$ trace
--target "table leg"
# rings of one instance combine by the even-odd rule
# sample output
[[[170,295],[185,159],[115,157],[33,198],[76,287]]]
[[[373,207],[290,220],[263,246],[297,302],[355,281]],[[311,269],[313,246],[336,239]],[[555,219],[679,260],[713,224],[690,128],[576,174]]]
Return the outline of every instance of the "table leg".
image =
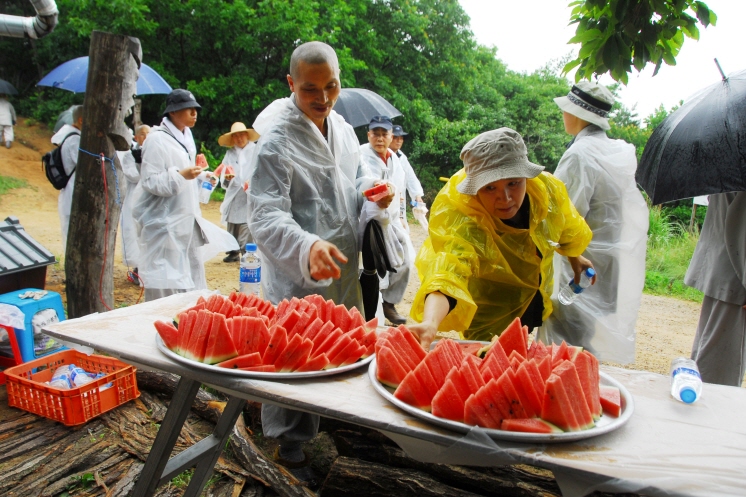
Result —
[[[181,376],[170,404],[139,478],[133,489],[132,497],[148,497],[152,495],[160,483],[162,474],[185,421],[190,411],[193,402],[202,383]]]

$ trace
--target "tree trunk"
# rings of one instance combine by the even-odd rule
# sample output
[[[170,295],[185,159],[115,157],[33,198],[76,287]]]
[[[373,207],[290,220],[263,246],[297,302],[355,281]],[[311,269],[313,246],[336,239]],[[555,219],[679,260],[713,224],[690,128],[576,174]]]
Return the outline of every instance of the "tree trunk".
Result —
[[[83,113],[83,121],[70,220],[65,263],[67,286],[68,316],[73,318],[113,308],[113,261],[122,194],[120,190],[121,167],[117,160],[115,150],[129,150],[132,137],[124,122],[126,112],[133,106],[137,75],[142,54],[139,39],[95,31],[91,34],[89,67]],[[106,159],[102,163],[100,159],[102,153]]]

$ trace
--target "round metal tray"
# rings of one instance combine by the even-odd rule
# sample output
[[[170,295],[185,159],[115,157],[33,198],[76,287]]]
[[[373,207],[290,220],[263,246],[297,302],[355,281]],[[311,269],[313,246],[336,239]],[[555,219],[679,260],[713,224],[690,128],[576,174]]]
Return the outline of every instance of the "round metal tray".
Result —
[[[580,440],[608,433],[622,427],[630,418],[634,409],[634,403],[631,395],[623,385],[605,373],[600,372],[600,384],[619,388],[622,399],[622,414],[616,418],[606,415],[602,415],[593,428],[581,431],[546,434],[517,432],[494,429],[482,428],[485,433],[493,439],[529,443],[559,443]],[[474,426],[459,422],[440,418],[401,401],[393,396],[393,389],[384,385],[376,379],[377,364],[374,359],[370,364],[368,372],[370,381],[377,392],[387,400],[409,414],[436,425],[462,433],[468,433]]]
[[[215,373],[246,378],[269,380],[278,380],[314,378],[335,375],[353,370],[369,364],[373,360],[374,355],[369,356],[352,364],[336,368],[326,370],[307,372],[291,372],[281,373],[259,372],[245,371],[220,367],[191,360],[176,354],[166,347],[160,336],[156,333],[156,343],[159,351],[171,359],[184,365]]]

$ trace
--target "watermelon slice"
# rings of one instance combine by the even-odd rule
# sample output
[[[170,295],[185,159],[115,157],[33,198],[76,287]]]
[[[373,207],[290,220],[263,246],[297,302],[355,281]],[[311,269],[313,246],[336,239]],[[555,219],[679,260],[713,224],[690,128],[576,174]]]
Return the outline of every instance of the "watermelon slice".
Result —
[[[490,356],[494,355],[499,367],[498,368],[501,372],[505,370],[510,367],[510,362],[508,356],[503,348],[501,344],[498,340],[493,340],[489,348],[484,356],[482,364],[487,360],[488,360]],[[500,376],[498,375],[496,378]]]
[[[459,345],[462,351],[462,355],[472,355],[476,356],[479,351],[483,348],[483,344],[476,342],[460,342]]]
[[[167,323],[159,320],[154,323],[155,328],[168,349],[180,355],[181,355],[181,350],[178,345],[180,337],[179,332],[171,323]]]
[[[376,202],[387,196],[389,193],[388,186],[385,182],[381,184],[373,187],[364,191],[363,190],[363,194],[369,201]]]
[[[505,416],[512,418],[524,418],[533,417],[527,411],[517,390],[512,379],[513,371],[512,369],[508,369],[497,381],[498,387],[500,387],[505,395],[510,405],[510,412],[511,416]]]
[[[523,408],[525,412],[525,417],[530,418],[540,415],[540,404],[538,410],[534,409],[534,405],[539,403],[534,404],[529,393],[527,393],[523,387],[522,383],[518,378],[516,373],[512,368],[504,373],[507,374],[513,386]]]
[[[621,405],[621,394],[619,389],[615,387],[602,385],[599,387],[600,393],[600,403],[603,409],[603,412],[614,417],[618,417],[621,413],[622,406]]]
[[[560,377],[565,391],[571,403],[573,411],[581,429],[586,429],[594,426],[593,417],[586,401],[582,386],[575,367],[573,363],[566,360],[553,369],[553,374]]]
[[[480,373],[485,383],[492,379],[498,379],[505,371],[511,367],[508,363],[507,367],[503,367],[500,363],[496,355],[489,355],[484,359],[480,365]]]
[[[181,356],[185,356],[189,343],[190,334],[198,319],[198,311],[190,311],[182,314],[179,325],[180,334],[178,348],[179,346]],[[204,320],[205,316],[203,315],[202,319]]]
[[[206,343],[206,348],[202,362],[209,364],[213,364],[225,361],[238,355],[235,345],[228,330],[225,316],[219,314],[215,314],[213,320],[213,326]]]
[[[528,418],[524,419],[503,419],[500,429],[508,431],[547,434],[556,433],[560,433],[563,431],[556,426],[548,422],[538,418]]]
[[[577,431],[582,429],[574,414],[572,405],[563,386],[562,379],[553,373],[546,382],[542,407],[541,418],[555,425],[565,431]]]
[[[352,343],[356,344],[358,343],[347,335],[343,334],[340,338],[336,340],[328,350],[323,352],[326,354],[330,361],[329,367],[337,367],[341,363],[342,355],[341,353]]]
[[[541,385],[541,390],[536,390],[533,380],[529,371],[529,364],[535,364],[530,361],[522,363],[515,375],[514,383],[517,383],[516,387],[522,391],[522,401],[529,405],[534,415],[539,415],[541,412],[543,392],[543,382]]]
[[[341,304],[334,307],[332,320],[337,327],[344,332],[346,332],[350,330],[349,324],[350,320],[350,316],[349,312],[345,306]]]
[[[303,338],[305,338],[313,341],[315,337],[320,331],[323,327],[325,323],[318,317],[310,323],[302,334]],[[330,328],[329,332],[330,330],[334,328]]]
[[[452,381],[448,380],[432,399],[431,404],[431,412],[435,416],[460,422],[464,422],[464,412],[465,400],[461,395],[461,393]]]
[[[275,324],[281,326],[288,331],[288,336],[292,336],[290,332],[292,332],[295,326],[298,322],[300,318],[300,314],[295,310],[291,310],[283,316],[276,319]]]
[[[464,405],[464,423],[472,425],[487,427],[494,424],[494,420],[485,407],[477,400],[477,394],[472,394],[467,400]]]
[[[320,371],[325,368],[329,361],[325,354],[321,354],[321,355],[309,360],[304,364],[300,365],[296,370],[296,372],[301,372]]]
[[[466,401],[465,406],[465,420],[470,417],[476,417],[477,425],[487,428],[499,428],[503,414],[499,406],[499,402],[498,398],[500,394],[496,394],[496,381],[492,380]],[[470,409],[472,411],[472,415],[467,414]],[[469,399],[472,399],[470,404]]]
[[[404,378],[394,392],[394,396],[398,399],[420,409],[428,411],[430,410],[430,400],[428,397],[427,393],[415,375],[414,371],[410,371]]]
[[[207,310],[201,310],[198,313],[196,322],[190,333],[189,342],[185,351],[184,357],[199,362],[203,362],[207,343],[207,339],[211,331],[215,314]]]
[[[315,345],[311,355],[312,358],[318,356],[316,355],[325,354],[330,358],[330,351],[337,343],[343,335],[342,331],[338,328],[336,328],[329,333],[328,333],[325,340],[321,344],[317,346]]]
[[[245,368],[260,365],[262,364],[261,360],[261,356],[258,352],[254,352],[254,353],[238,356],[229,360],[218,363],[217,366],[226,368],[235,369]]]
[[[593,357],[588,351],[583,351],[577,353],[572,361],[575,367],[589,409],[594,420],[598,420],[603,412],[599,396],[598,380],[593,370]]]
[[[528,337],[526,331],[521,327],[520,318],[515,318],[511,323],[499,336],[498,340],[505,352],[509,356],[513,350],[517,351],[523,358],[526,358],[528,353],[527,348]]]
[[[377,334],[374,330],[372,331],[366,330],[365,336],[358,342],[367,349],[366,350],[362,357],[365,358],[369,356],[374,353],[377,338]]]
[[[313,345],[312,341],[303,338],[298,334],[293,336],[285,350],[275,362],[275,368],[281,372],[286,372],[294,371],[307,362],[309,358]],[[290,347],[293,342],[298,342],[292,346],[294,347]]]
[[[409,370],[402,365],[396,355],[390,347],[382,347],[376,351],[377,371],[377,379],[382,383],[388,386],[395,388],[403,381]]]
[[[552,359],[550,355],[547,355],[539,362],[538,367],[542,378],[545,382],[551,374],[552,370]]]
[[[287,333],[283,327],[278,325],[273,325],[270,331],[270,338],[262,358],[262,363],[269,365],[269,364],[273,365],[282,352],[286,347],[288,342]]]
[[[468,397],[468,394],[477,392],[485,383],[485,382],[479,370],[479,366],[481,361],[478,357],[466,355],[462,362],[458,372],[463,379],[467,389],[465,397]]]
[[[274,366],[275,365],[268,364],[270,365],[266,365],[262,364],[264,365],[260,365],[243,368],[239,368],[242,370],[254,372],[258,372],[275,373],[277,372]]]
[[[366,348],[358,342],[352,341],[340,354],[333,362],[339,362],[339,366],[346,366],[354,363],[358,361],[366,351]]]

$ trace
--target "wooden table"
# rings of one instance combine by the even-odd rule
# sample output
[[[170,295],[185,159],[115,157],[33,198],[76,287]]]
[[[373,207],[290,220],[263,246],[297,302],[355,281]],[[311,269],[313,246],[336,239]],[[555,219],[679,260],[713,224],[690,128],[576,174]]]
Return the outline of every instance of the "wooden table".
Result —
[[[492,466],[516,463],[530,464],[552,470],[564,495],[584,495],[592,490],[645,493],[649,495],[678,496],[746,495],[746,389],[706,384],[700,402],[687,406],[670,397],[668,378],[658,374],[603,367],[604,371],[626,386],[634,398],[635,412],[626,425],[611,433],[572,443],[535,445],[492,441],[478,428],[465,436],[431,425],[400,410],[381,397],[371,386],[365,367],[345,374],[312,379],[272,381],[246,379],[192,368],[170,360],[156,348],[154,320],[167,320],[208,292],[190,292],[147,303],[51,325],[43,330],[53,337],[108,353],[140,368],[178,374],[181,379],[133,494],[137,496],[151,495],[158,486],[196,464],[196,469],[185,495],[197,496],[211,475],[216,462],[246,399],[305,411],[375,429],[389,436],[412,457],[422,461],[463,465]],[[201,382],[229,395],[229,401],[212,435],[169,460],[171,452]]]

